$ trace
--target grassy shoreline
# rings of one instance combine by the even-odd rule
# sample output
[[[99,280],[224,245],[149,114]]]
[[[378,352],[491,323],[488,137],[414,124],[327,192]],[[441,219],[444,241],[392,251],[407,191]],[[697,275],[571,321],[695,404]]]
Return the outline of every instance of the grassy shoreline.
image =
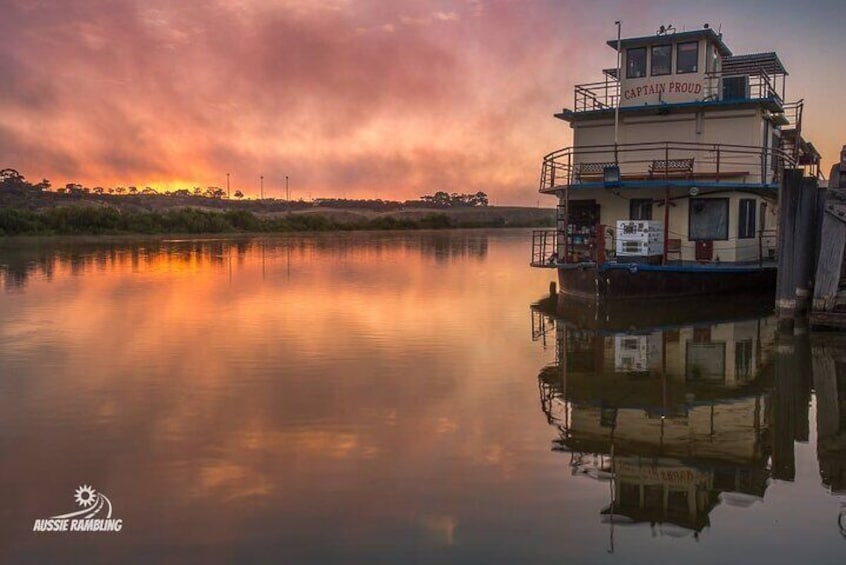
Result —
[[[7,207],[0,209],[0,237],[17,237],[72,236],[77,235],[94,236],[182,235],[199,236],[309,232],[403,230],[521,227],[551,226],[552,216],[543,211],[530,216],[509,214],[507,208],[498,213],[495,208],[487,209],[485,215],[465,215],[443,211],[419,211],[414,215],[403,213],[388,213],[370,217],[358,215],[341,219],[333,218],[331,213],[309,212],[296,212],[278,215],[260,215],[247,210],[210,211],[191,208],[176,208],[165,210],[125,210],[88,206],[65,206],[33,210]]]

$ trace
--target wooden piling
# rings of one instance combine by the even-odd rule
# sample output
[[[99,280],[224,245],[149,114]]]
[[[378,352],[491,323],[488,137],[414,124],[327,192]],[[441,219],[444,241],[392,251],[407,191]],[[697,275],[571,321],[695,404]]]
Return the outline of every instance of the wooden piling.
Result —
[[[846,326],[846,317],[834,313],[843,265],[844,246],[846,246],[846,189],[830,187],[825,199],[820,238],[820,250],[816,270],[811,323],[815,325]],[[839,178],[839,165],[834,165],[829,178],[833,180]]]
[[[786,169],[783,173],[782,181],[779,188],[778,249],[779,249],[777,278],[776,301],[776,309],[780,323],[792,321],[796,311],[795,237],[797,214],[801,194],[803,173],[802,169]]]
[[[798,198],[793,236],[794,243],[793,250],[795,257],[793,263],[794,274],[793,278],[795,298],[795,313],[806,313],[810,302],[815,267],[814,258],[816,250],[817,200],[818,192],[817,179],[812,177],[805,177],[800,180],[800,193]]]

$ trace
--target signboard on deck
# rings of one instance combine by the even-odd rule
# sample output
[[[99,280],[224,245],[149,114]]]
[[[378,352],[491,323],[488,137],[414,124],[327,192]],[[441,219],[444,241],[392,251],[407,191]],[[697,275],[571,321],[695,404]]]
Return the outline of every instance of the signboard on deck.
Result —
[[[623,85],[621,106],[638,106],[665,103],[671,103],[694,102],[703,98],[704,87],[700,75],[694,75],[689,78],[682,78],[675,76],[659,79],[625,80]]]

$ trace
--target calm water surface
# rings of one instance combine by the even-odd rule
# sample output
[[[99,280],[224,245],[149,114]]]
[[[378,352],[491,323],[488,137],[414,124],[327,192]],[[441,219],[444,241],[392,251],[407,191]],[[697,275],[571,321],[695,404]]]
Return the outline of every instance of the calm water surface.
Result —
[[[530,232],[504,231],[319,235],[255,239],[118,242],[0,242],[0,483],[5,497],[0,509],[0,562],[196,563],[447,562],[474,563],[574,562],[635,563],[796,562],[843,563],[846,557],[846,341],[778,335],[764,299],[655,306],[632,304],[605,311],[543,300],[553,273],[528,268]],[[113,533],[32,532],[35,520],[77,511],[76,489],[87,484],[107,496],[124,529]]]

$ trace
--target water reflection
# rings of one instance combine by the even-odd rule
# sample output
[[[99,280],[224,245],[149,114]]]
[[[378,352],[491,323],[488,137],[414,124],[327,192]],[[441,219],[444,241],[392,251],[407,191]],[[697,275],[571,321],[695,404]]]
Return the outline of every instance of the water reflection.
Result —
[[[285,253],[288,271],[292,257],[301,260],[329,254],[336,260],[368,258],[375,259],[398,254],[417,254],[423,258],[432,258],[440,264],[455,261],[483,261],[488,253],[488,237],[485,233],[463,232],[418,232],[413,234],[397,233],[393,234],[353,233],[339,237],[335,234],[295,235],[260,238],[240,237],[186,239],[154,238],[139,241],[117,238],[113,241],[62,238],[56,239],[0,239],[0,286],[8,289],[23,288],[33,276],[51,281],[57,269],[63,269],[76,276],[93,271],[101,272],[128,265],[135,271],[144,270],[155,264],[179,268],[193,266],[202,271],[205,265],[231,268],[233,263],[243,265],[251,253],[260,253],[263,268],[269,254]]]
[[[536,311],[539,348],[527,335],[526,307],[549,282],[548,273],[526,267],[528,231],[339,234],[191,241],[149,240],[91,244],[61,240],[0,250],[2,271],[19,282],[0,289],[0,482],[8,487],[0,513],[0,563],[254,562],[281,563],[363,562],[609,562],[624,554],[628,562],[713,563],[741,555],[773,556],[787,563],[816,552],[825,563],[842,551],[834,492],[842,482],[842,405],[806,407],[810,385],[821,390],[818,373],[791,378],[807,364],[812,345],[778,335],[753,302],[696,313],[680,304],[671,314],[615,309]],[[119,536],[61,536],[32,532],[32,520],[74,508],[73,491],[83,483],[107,493],[125,526]],[[704,519],[698,543],[658,544],[638,526],[620,529],[621,520],[635,521],[633,479],[644,483],[644,508],[667,483],[654,528],[694,533]],[[544,397],[553,429],[539,415],[537,382]],[[837,391],[841,355],[828,343]],[[676,491],[683,485],[697,494],[684,506]],[[575,476],[565,472],[571,454],[580,456]],[[767,503],[738,508],[757,494],[762,493]],[[605,552],[611,529],[617,556]],[[718,342],[726,342],[723,360],[715,359]]]
[[[696,536],[711,523],[712,510],[719,505],[750,507],[763,500],[773,480],[794,481],[796,473],[794,442],[808,442],[812,381],[817,400],[818,453],[821,482],[834,494],[843,494],[846,475],[846,338],[780,334],[771,312],[772,296],[744,296],[727,302],[683,301],[662,305],[610,304],[589,306],[549,298],[532,307],[533,338],[555,348],[555,363],[542,369],[538,378],[541,411],[559,432],[552,449],[565,453],[573,475],[609,482],[609,497],[598,510],[601,520],[613,527],[626,524],[650,524],[653,535]],[[846,526],[841,512],[839,528]]]
[[[0,562],[155,562],[187,556],[192,562],[371,562],[376,547],[389,549],[388,562],[406,562],[410,551],[435,553],[465,544],[484,529],[485,517],[496,514],[494,493],[520,469],[518,443],[530,433],[519,422],[533,418],[533,390],[518,404],[506,391],[521,389],[534,367],[535,350],[523,332],[525,303],[546,280],[525,266],[525,232],[335,234],[228,240],[86,242],[16,242],[0,252],[5,285],[0,292],[0,427],[0,484],[11,485],[0,511]],[[72,510],[74,490],[85,482],[107,493],[126,526],[119,536],[60,537],[32,533],[32,520]],[[488,420],[492,390],[504,391],[492,397],[503,420]],[[500,353],[493,358],[481,344],[479,335]]]

